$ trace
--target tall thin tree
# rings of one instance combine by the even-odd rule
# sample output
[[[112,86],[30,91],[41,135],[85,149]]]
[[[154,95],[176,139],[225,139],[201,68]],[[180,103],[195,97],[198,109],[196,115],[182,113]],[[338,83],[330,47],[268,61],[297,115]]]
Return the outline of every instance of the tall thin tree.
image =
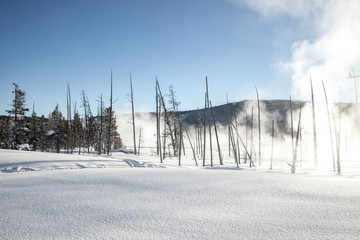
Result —
[[[218,150],[219,158],[220,165],[223,165],[223,162],[221,150],[219,140],[217,128],[214,114],[213,109],[213,107],[211,102],[210,100],[210,104],[212,116],[214,126],[216,137]]]
[[[318,168],[318,157],[317,140],[317,135],[316,122],[315,105],[314,95],[313,90],[313,86],[311,77],[310,76],[311,91],[312,105],[312,109],[313,127],[313,135],[314,153],[314,167],[317,168]]]
[[[210,110],[210,106],[209,102],[210,102],[209,98],[208,83],[207,75],[206,77],[206,109],[207,116],[208,122],[209,134],[209,138],[210,144],[209,142],[210,150],[210,155],[211,167],[213,167],[213,161],[212,144],[212,140],[211,127]]]
[[[130,100],[132,108],[132,118],[133,134],[134,151],[134,154],[137,155],[136,141],[135,124],[135,120],[134,103],[134,98],[133,91],[132,78],[130,73],[130,89],[131,91],[130,96]]]
[[[329,130],[331,146],[331,150],[333,163],[333,167],[334,173],[336,170],[335,163],[334,148],[333,139],[331,123],[330,118],[330,112],[328,102],[327,95],[325,87],[323,80],[322,79],[322,83],[325,97],[327,112],[328,120]]]
[[[272,134],[272,138],[271,149],[271,153],[270,166],[270,170],[272,170],[273,157],[274,141],[274,134],[275,136],[274,132],[275,134],[274,125],[274,120],[272,120],[272,132],[271,130]]]
[[[260,113],[261,115],[260,108],[260,103],[258,91],[256,87],[255,87],[257,95],[258,112],[258,123],[259,139],[259,148],[258,152],[259,156],[258,155],[259,161],[259,166],[261,166],[261,124]]]
[[[107,155],[110,155],[111,145],[111,139],[112,123],[112,113],[113,97],[113,78],[112,69],[111,72],[111,80],[110,97],[110,105],[109,112],[110,110],[109,117],[109,121],[108,134],[107,151]]]
[[[294,138],[293,123],[293,114],[292,101],[291,96],[289,93],[290,107],[290,125],[291,137],[292,149],[293,154],[294,152]]]
[[[70,149],[71,155],[73,152],[72,129],[72,125],[71,108],[71,99],[70,86],[68,82],[67,89],[67,153],[69,153],[69,147]]]
[[[14,97],[11,110],[7,110],[5,111],[11,115],[14,114],[14,125],[15,145],[21,144],[20,143],[20,135],[23,133],[20,130],[19,123],[20,125],[19,117],[24,116],[27,111],[29,111],[29,108],[26,108],[25,105],[26,100],[25,99],[26,93],[20,89],[18,84],[14,83],[13,84],[15,88],[14,91],[11,92],[14,93]]]
[[[99,114],[101,115],[97,117],[100,117],[100,125],[98,131],[98,154],[101,155],[102,151],[102,147],[103,143],[102,145],[103,131],[103,111],[104,107],[103,104],[103,100],[102,93],[100,97],[99,98],[100,105]]]

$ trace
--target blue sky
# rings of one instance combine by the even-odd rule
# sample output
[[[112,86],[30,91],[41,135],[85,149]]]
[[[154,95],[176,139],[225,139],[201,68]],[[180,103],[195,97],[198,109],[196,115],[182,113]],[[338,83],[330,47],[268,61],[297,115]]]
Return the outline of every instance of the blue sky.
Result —
[[[176,91],[181,110],[202,108],[205,88],[205,76],[208,76],[210,96],[213,106],[226,103],[226,93],[231,101],[256,98],[255,85],[260,91],[260,97],[268,99],[286,99],[293,90],[297,79],[296,50],[303,49],[307,40],[311,48],[322,37],[321,18],[316,18],[320,24],[313,26],[310,22],[316,13],[312,12],[305,16],[300,16],[290,8],[274,10],[272,5],[267,3],[255,5],[250,1],[232,0],[145,0],[93,1],[77,0],[71,1],[43,0],[0,0],[0,114],[6,114],[5,110],[10,108],[14,81],[27,93],[27,104],[30,108],[35,102],[35,111],[40,115],[48,115],[58,103],[64,115],[66,110],[66,90],[69,82],[73,101],[77,101],[77,107],[80,112],[80,95],[83,89],[88,97],[95,114],[98,96],[103,95],[105,106],[109,106],[110,72],[113,72],[115,108],[122,111],[130,111],[129,104],[126,96],[129,92],[129,72],[132,74],[135,98],[135,107],[137,111],[154,111],[155,76],[157,76],[164,93],[171,84]],[[328,11],[319,6],[319,11],[325,15]],[[357,55],[351,65],[359,60]],[[314,64],[323,63],[321,59]],[[307,54],[315,54],[308,50]],[[289,1],[284,1],[283,7]]]

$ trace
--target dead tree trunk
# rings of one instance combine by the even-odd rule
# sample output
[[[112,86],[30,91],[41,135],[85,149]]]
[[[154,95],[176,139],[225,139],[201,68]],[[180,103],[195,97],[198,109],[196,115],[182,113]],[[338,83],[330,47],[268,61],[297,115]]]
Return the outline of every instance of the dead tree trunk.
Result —
[[[333,139],[331,123],[330,118],[330,113],[328,103],[327,95],[325,87],[323,80],[322,82],[325,98],[327,110],[328,120],[329,130],[331,145],[331,149],[333,164],[333,168],[334,172],[336,171],[335,162],[334,150]]]
[[[271,149],[271,155],[270,166],[270,170],[272,170],[273,155],[274,141],[274,120],[272,120],[272,132],[271,130],[272,134],[272,138]]]
[[[293,123],[293,113],[292,102],[291,95],[289,95],[290,103],[290,123],[291,137],[292,149],[292,153],[294,153],[294,138]]]
[[[250,159],[252,159],[253,141],[253,118],[254,120],[253,115],[253,105],[252,107],[251,117],[250,130]],[[251,169],[251,164],[252,164],[250,160],[250,167]]]
[[[231,155],[231,116],[229,104],[227,109],[228,121],[228,140],[229,144],[228,142],[229,152],[229,158]]]
[[[300,109],[298,123],[296,139],[296,141],[293,154],[293,162],[291,168],[291,173],[295,173],[296,169],[297,153],[297,151],[299,139],[301,128],[301,106],[300,104]]]
[[[212,140],[211,127],[211,123],[209,107],[209,100],[208,85],[208,81],[206,76],[206,109],[208,121],[209,134],[209,138],[210,144],[209,142],[210,150],[210,155],[211,167],[213,167],[213,162],[212,145]]]
[[[137,155],[140,155],[141,144],[142,138],[142,128],[140,125],[139,135],[138,148]]]
[[[247,149],[248,145],[248,127],[249,129],[248,125],[249,123],[247,112],[245,112],[245,145]],[[245,165],[247,162],[247,156],[245,153],[244,161]]]
[[[235,127],[233,124],[233,126],[230,130],[231,137],[231,141],[233,152],[235,162],[237,166],[238,167],[239,167],[238,158],[237,160],[238,155],[237,154],[237,150],[235,141],[234,132]]]
[[[341,174],[340,154],[340,145],[341,127],[341,113],[339,113],[339,117],[338,128],[336,124],[335,116],[333,114],[333,118],[335,129],[336,143],[337,159],[337,170],[338,174]]]
[[[194,159],[196,166],[198,166],[198,162],[197,162],[195,150],[193,146],[187,130],[185,127],[184,130],[187,136],[190,146],[192,150]]]
[[[99,131],[98,146],[99,150],[98,148],[98,154],[101,155],[102,147],[102,139],[103,135],[102,137],[103,129],[103,104],[102,95],[101,93],[100,100],[100,126]]]
[[[85,124],[85,129],[84,133],[85,135],[84,137],[84,141],[83,145],[88,147],[89,143],[89,134],[88,117],[88,110],[87,112],[88,108],[87,100],[86,97],[84,89],[82,92],[83,102],[84,113],[85,115],[84,114]]]
[[[206,114],[207,116],[206,111],[206,92],[205,94],[205,98],[204,113],[204,127],[203,129],[204,133],[203,131],[204,137],[203,153],[203,166],[205,166],[205,162],[206,150]]]
[[[157,156],[158,154],[160,158],[160,162],[163,163],[163,158],[161,146],[161,106],[158,89],[158,85],[157,76],[156,79],[156,83],[155,87],[156,93],[156,116],[157,134]]]
[[[174,134],[175,132],[172,128],[172,124],[170,120],[169,114],[167,110],[163,96],[161,92],[160,86],[159,85],[157,81],[157,85],[159,93],[160,100],[163,107],[164,114],[164,118],[165,122],[168,127],[170,136],[171,137],[171,141],[174,153],[175,155],[176,151],[176,142]]]
[[[244,147],[247,157],[248,156],[250,163],[250,169],[253,164],[254,167],[254,164],[252,160],[251,156],[247,148],[246,147],[244,142],[238,132],[237,133],[237,134],[243,147]],[[233,127],[234,129],[235,127],[233,123],[231,123]]]
[[[183,123],[179,122],[179,140],[180,138],[179,144],[178,159],[179,160],[178,165],[181,166],[181,154],[182,142],[181,138],[182,140],[182,124]]]
[[[259,96],[257,88],[255,88],[256,90],[257,96],[258,112],[258,123],[259,139],[259,149],[258,153],[260,154],[258,154],[259,160],[259,166],[261,166],[261,126],[260,113],[261,115],[260,110],[260,105]]]
[[[215,131],[217,143],[219,158],[220,165],[223,165],[223,162],[221,150],[219,142],[218,134],[217,130],[216,123],[214,115],[212,103],[210,102],[212,117]]]
[[[133,87],[132,82],[132,78],[130,73],[130,91],[131,89],[130,95],[130,99],[132,110],[132,119],[133,135],[134,150],[134,154],[137,155],[136,140],[135,123],[135,119],[134,104]]]
[[[71,100],[70,87],[68,82],[67,91],[67,153],[69,153],[69,147],[72,155],[73,152],[73,148],[72,133],[72,126],[71,109]]]
[[[112,69],[111,71],[111,81],[110,98],[110,105],[109,112],[110,110],[109,116],[108,137],[107,135],[108,140],[107,145],[107,155],[110,155],[111,145],[111,139],[112,123],[112,112],[113,96],[113,86]]]
[[[318,157],[317,140],[316,122],[315,107],[315,103],[314,99],[313,88],[312,79],[310,78],[311,89],[312,107],[313,127],[313,133],[314,151],[314,167],[317,168],[318,168]]]
[[[163,159],[165,159],[166,155],[166,125],[164,122],[163,126],[164,124],[163,135]]]
[[[237,158],[237,159],[240,165],[241,154],[239,142],[239,138],[237,136],[236,138],[236,145],[237,151],[236,151],[238,155]],[[238,131],[238,124],[239,126],[236,114],[235,116],[235,124],[236,128],[235,129],[237,133]]]

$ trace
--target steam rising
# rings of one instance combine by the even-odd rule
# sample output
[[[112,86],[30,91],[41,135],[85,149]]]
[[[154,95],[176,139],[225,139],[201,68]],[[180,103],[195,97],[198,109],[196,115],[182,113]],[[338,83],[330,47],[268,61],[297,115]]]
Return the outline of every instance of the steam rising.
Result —
[[[266,19],[272,20],[280,16],[294,19],[298,23],[312,28],[303,33],[303,37],[292,44],[290,60],[278,64],[291,73],[292,88],[291,93],[293,99],[309,101],[302,106],[301,129],[301,140],[298,153],[299,165],[304,164],[312,168],[314,159],[313,141],[312,112],[316,110],[316,119],[318,142],[319,168],[332,169],[332,161],[331,139],[333,139],[335,158],[336,156],[336,141],[335,132],[338,132],[340,140],[340,153],[342,162],[351,166],[359,155],[358,146],[360,142],[359,120],[358,122],[359,108],[355,105],[335,105],[334,102],[355,102],[354,80],[348,78],[349,72],[356,71],[352,74],[360,75],[360,2],[356,0],[341,1],[337,0],[302,0],[298,1],[284,0],[265,1],[255,0],[226,0],[243,8],[247,8],[256,12]],[[290,132],[290,107],[285,117],[276,112],[268,112],[265,105],[261,104],[262,144],[263,165],[269,166],[272,141],[271,134],[271,122],[275,121],[274,163],[283,166],[292,161],[292,141]],[[253,146],[248,148],[256,154],[258,144],[257,119],[257,104],[253,101],[248,101],[243,110],[237,114],[237,119],[240,124],[239,133],[243,139],[249,143],[249,131],[245,126],[246,118],[250,116],[252,106],[254,110]],[[137,132],[140,124],[143,129],[143,145],[149,147],[156,147],[156,131],[155,118],[150,115],[143,114],[137,116]],[[228,156],[228,147],[227,126],[218,126],[223,156]],[[125,144],[132,143],[131,125],[121,124],[119,131]],[[325,84],[330,107],[330,124],[329,122],[326,108],[324,91],[321,81]],[[293,111],[293,124],[295,137],[299,115],[299,108]],[[310,78],[313,82],[315,99],[315,110],[311,106]],[[193,141],[195,137],[195,126],[190,126],[188,130]],[[329,123],[332,129],[332,135],[330,135]],[[285,129],[280,129],[280,121]],[[213,149],[215,149],[215,144],[213,139]],[[184,145],[188,145],[187,139]]]
[[[302,0],[298,1],[284,0],[267,1],[251,0],[229,0],[229,2],[236,4],[241,7],[250,9],[258,13],[263,17],[270,20],[279,17],[288,17],[298,22],[305,27],[300,29],[307,29],[302,34],[304,37],[293,43],[291,51],[291,58],[287,61],[279,64],[291,72],[292,86],[292,94],[294,98],[308,100],[310,88],[309,83],[310,77],[313,78],[315,95],[319,95],[322,90],[321,85],[321,80],[324,81],[327,87],[329,100],[334,102],[341,101],[354,101],[355,97],[353,81],[347,78],[352,69],[360,71],[360,27],[360,2],[356,0],[341,1],[339,0]]]

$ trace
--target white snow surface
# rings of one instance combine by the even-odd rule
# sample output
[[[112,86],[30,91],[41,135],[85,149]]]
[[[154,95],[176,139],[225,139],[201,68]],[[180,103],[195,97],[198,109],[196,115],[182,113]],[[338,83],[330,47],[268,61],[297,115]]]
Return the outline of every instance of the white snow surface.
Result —
[[[271,171],[259,168],[255,170],[244,167],[237,168],[227,163],[223,166],[209,167],[195,167],[193,160],[185,158],[181,168],[177,166],[177,159],[165,159],[164,163],[160,165],[158,158],[150,154],[139,156],[114,152],[111,156],[63,154],[0,150],[0,239],[360,239],[360,178],[353,174],[349,175],[319,174],[315,172],[291,174],[284,171]]]

